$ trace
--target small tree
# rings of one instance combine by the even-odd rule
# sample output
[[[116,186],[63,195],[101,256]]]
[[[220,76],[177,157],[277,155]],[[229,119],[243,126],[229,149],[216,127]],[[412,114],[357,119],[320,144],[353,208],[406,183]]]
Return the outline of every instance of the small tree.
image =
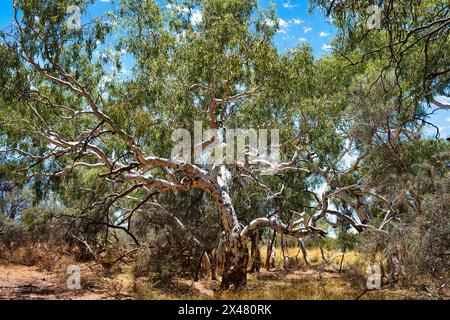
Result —
[[[342,256],[339,269],[339,272],[342,272],[343,262],[345,257],[345,253],[348,251],[354,250],[358,242],[356,235],[352,233],[349,229],[348,225],[346,226],[342,225],[341,231],[339,232],[337,240],[337,243],[342,253]]]

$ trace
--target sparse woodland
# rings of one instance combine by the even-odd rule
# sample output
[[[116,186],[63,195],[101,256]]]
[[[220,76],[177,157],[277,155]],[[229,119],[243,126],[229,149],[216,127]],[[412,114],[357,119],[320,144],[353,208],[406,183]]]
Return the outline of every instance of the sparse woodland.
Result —
[[[15,0],[13,23],[0,32],[0,269],[7,265],[53,271],[67,263],[78,264],[110,280],[121,276],[131,278],[130,295],[139,291],[138,298],[173,298],[179,283],[195,283],[197,297],[326,299],[385,298],[393,297],[366,291],[367,266],[379,266],[381,286],[379,290],[407,290],[405,297],[449,298],[450,294],[449,141],[429,119],[430,114],[450,106],[438,97],[450,97],[450,18],[448,0],[383,1],[381,28],[368,29],[366,21],[371,17],[366,9],[373,1],[340,1],[310,0],[310,7],[331,19],[338,31],[329,54],[314,58],[312,48],[306,43],[280,54],[273,41],[279,27],[276,9],[262,9],[255,0],[206,0],[170,1],[171,11],[155,0],[122,0],[102,19],[89,19],[88,8],[92,1],[75,1],[83,16],[81,29],[67,28],[69,0]],[[244,163],[216,164],[185,162],[170,156],[177,142],[172,139],[173,130],[183,128],[193,133],[195,121],[200,121],[205,129],[224,131],[235,128],[279,129],[280,163],[272,164],[246,157]],[[152,288],[169,288],[170,294],[157,297]],[[201,12],[202,20],[192,24],[192,12]],[[214,143],[213,137],[200,142],[205,146]],[[278,292],[277,282],[290,288]]]

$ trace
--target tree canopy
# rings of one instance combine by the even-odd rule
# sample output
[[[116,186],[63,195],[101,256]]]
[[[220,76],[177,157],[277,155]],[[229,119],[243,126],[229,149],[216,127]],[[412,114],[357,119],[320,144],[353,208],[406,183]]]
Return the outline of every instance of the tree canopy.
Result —
[[[273,43],[278,26],[275,9],[261,9],[256,0],[206,0],[170,1],[166,7],[153,0],[124,0],[102,19],[81,19],[80,29],[67,24],[73,18],[72,1],[15,1],[13,25],[1,33],[0,54],[0,122],[2,179],[18,180],[32,188],[40,200],[54,198],[60,206],[77,209],[65,217],[77,222],[70,234],[88,244],[119,240],[117,232],[126,233],[126,240],[139,246],[146,242],[141,229],[148,224],[168,229],[183,247],[194,245],[200,253],[214,251],[222,274],[222,288],[244,285],[246,281],[249,239],[258,229],[269,228],[300,239],[326,237],[329,231],[344,226],[349,233],[366,233],[368,239],[388,238],[388,246],[395,255],[398,236],[413,230],[424,230],[431,239],[448,237],[448,167],[449,145],[444,139],[423,137],[432,103],[448,108],[435,98],[448,94],[449,74],[448,59],[444,53],[450,51],[448,5],[445,1],[383,1],[381,27],[369,30],[366,22],[370,15],[366,9],[372,1],[311,1],[311,7],[323,9],[339,30],[331,54],[316,59],[307,43],[280,54]],[[177,143],[172,138],[173,131],[180,128],[194,134],[194,121],[199,121],[204,129],[216,130],[224,135],[233,128],[279,129],[280,163],[269,163],[246,156],[244,163],[191,163],[171,158],[171,152]],[[421,250],[433,250],[443,257],[449,242],[437,247],[430,241]],[[86,16],[90,1],[75,1],[82,18]],[[202,138],[202,147],[214,144],[214,138]],[[1,207],[6,215],[14,215],[11,210]],[[268,166],[275,174],[264,174]]]

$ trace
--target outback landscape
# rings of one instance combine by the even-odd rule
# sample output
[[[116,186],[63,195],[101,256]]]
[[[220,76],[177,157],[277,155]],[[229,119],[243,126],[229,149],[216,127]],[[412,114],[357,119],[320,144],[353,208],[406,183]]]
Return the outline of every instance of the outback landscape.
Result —
[[[100,264],[93,262],[79,264],[81,273],[81,289],[67,289],[67,266],[77,262],[64,257],[51,261],[51,265],[46,268],[39,263],[28,266],[15,263],[0,263],[0,299],[26,299],[96,300],[168,299],[183,300],[197,299],[268,300],[278,299],[282,300],[303,299],[309,300],[324,299],[354,300],[383,299],[397,300],[406,299],[436,299],[449,297],[447,282],[441,280],[441,286],[436,286],[430,279],[424,280],[410,287],[386,284],[377,290],[368,290],[366,285],[367,281],[363,260],[355,253],[349,253],[343,269],[339,271],[340,259],[335,263],[328,264],[322,258],[320,252],[312,252],[312,264],[307,266],[301,258],[297,256],[297,250],[286,250],[292,259],[289,266],[273,266],[268,270],[263,269],[259,272],[249,275],[246,289],[227,292],[218,291],[219,282],[203,277],[197,281],[180,277],[171,278],[170,281],[161,282],[157,274],[149,274],[144,277],[135,277],[132,267],[125,263],[120,263],[109,273]],[[336,256],[342,258],[340,254],[328,256],[332,258]],[[325,251],[326,257],[330,253]],[[283,260],[276,260],[277,264]],[[277,250],[280,255],[282,250]]]
[[[448,300],[450,296],[450,38],[450,9],[446,0],[339,1],[193,0],[168,1],[152,0],[9,0],[0,2],[0,300]]]

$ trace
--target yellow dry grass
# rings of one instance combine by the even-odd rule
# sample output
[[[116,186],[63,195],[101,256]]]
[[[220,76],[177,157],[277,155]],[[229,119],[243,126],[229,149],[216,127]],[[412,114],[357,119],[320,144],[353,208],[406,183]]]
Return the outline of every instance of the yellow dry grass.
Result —
[[[286,248],[285,255],[290,258],[288,263],[283,263],[283,256],[280,248],[276,248],[275,267],[270,270],[261,269],[261,273],[248,275],[248,282],[246,288],[236,291],[222,292],[218,290],[221,281],[212,281],[206,278],[196,282],[189,280],[177,278],[165,283],[159,282],[153,277],[134,278],[130,265],[117,266],[110,274],[106,275],[100,265],[87,263],[79,264],[82,270],[82,290],[74,292],[66,290],[65,285],[67,265],[75,263],[70,257],[59,257],[51,270],[46,270],[47,263],[39,267],[16,266],[4,261],[0,264],[0,285],[12,289],[3,293],[4,298],[18,298],[22,297],[45,299],[153,299],[158,300],[197,299],[286,300],[329,299],[401,299],[434,298],[417,292],[412,289],[406,290],[391,288],[366,292],[367,275],[364,273],[368,263],[363,256],[355,252],[345,253],[342,272],[339,272],[341,257],[338,251],[324,251],[327,260],[335,257],[330,264],[325,263],[318,248],[308,248],[311,265],[307,266],[297,248]],[[25,297],[21,290],[23,283],[34,284]],[[266,247],[261,248],[262,262],[265,261]]]
[[[364,263],[364,259],[361,255],[354,251],[350,251],[345,253],[343,265],[343,269],[348,266],[357,267],[361,267]],[[284,248],[285,256],[293,260],[300,265],[304,265],[305,263],[302,253],[300,252],[298,248]],[[308,254],[310,262],[314,265],[323,263],[323,259],[319,248],[308,248]],[[326,259],[328,260],[332,259],[332,265],[339,267],[342,257],[342,253],[337,251],[328,251],[324,249],[324,254]],[[281,248],[276,247],[275,250],[275,263],[277,266],[282,265],[283,261],[283,256]],[[262,248],[261,253],[262,261],[264,262],[266,258],[266,248]]]
[[[221,299],[252,300],[330,300],[377,299],[409,299],[428,298],[412,290],[386,289],[366,292],[366,277],[365,270],[367,264],[361,255],[352,251],[345,254],[342,273],[338,272],[342,256],[336,251],[325,251],[324,253],[327,259],[334,257],[331,264],[325,264],[321,256],[320,249],[311,247],[308,251],[311,266],[306,266],[301,253],[297,256],[298,248],[285,248],[285,255],[291,258],[290,264],[283,267],[283,256],[280,248],[276,248],[275,267],[268,271],[262,268],[260,274],[249,274],[247,286],[242,290],[224,292],[218,291],[219,282],[214,282],[206,279],[196,282],[178,279],[164,286],[152,284],[146,278],[137,288],[137,297],[141,299]],[[261,261],[265,262],[266,249],[261,247]]]

